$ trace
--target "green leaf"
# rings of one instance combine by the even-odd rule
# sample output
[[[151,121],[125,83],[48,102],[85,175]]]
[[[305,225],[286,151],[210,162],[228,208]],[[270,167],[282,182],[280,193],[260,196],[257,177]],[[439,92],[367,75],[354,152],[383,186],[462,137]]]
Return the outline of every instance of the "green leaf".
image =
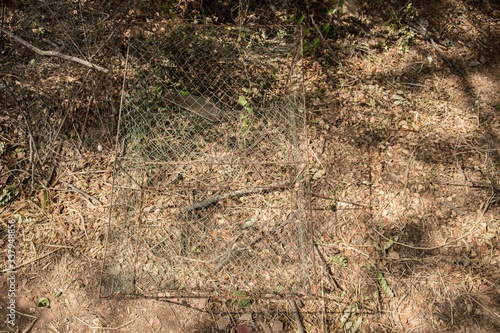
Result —
[[[46,308],[50,307],[50,300],[48,298],[42,297],[41,299],[40,297],[37,303],[37,307],[42,307]]]
[[[393,246],[393,244],[399,240],[399,236],[392,236],[384,245],[384,250],[387,250]]]
[[[356,313],[358,309],[356,304],[351,304],[345,308],[341,316],[340,321],[341,323],[345,325],[348,321],[350,317]]]
[[[392,298],[394,297],[394,294],[391,288],[389,287],[387,282],[383,275],[380,271],[377,271],[376,274],[377,279],[382,289],[386,294]]]
[[[248,102],[247,101],[244,96],[239,96],[238,103],[244,107],[246,106]]]
[[[488,232],[484,234],[483,237],[486,240],[490,240],[494,238],[495,236],[495,234],[493,233],[488,233]]]
[[[297,23],[300,25],[304,20],[306,16],[306,14],[303,14],[299,19]]]
[[[191,94],[186,90],[185,89],[181,91],[181,95],[184,96],[188,96]]]
[[[62,291],[57,291],[55,295],[56,298],[60,297],[62,295]]]
[[[238,297],[243,297],[247,296],[245,292],[244,291],[240,291],[238,290],[236,291],[235,292],[235,296]]]
[[[330,261],[337,264],[338,265],[342,267],[345,267],[347,263],[347,262],[346,258],[340,255],[333,255],[335,256],[330,256]]]
[[[245,292],[243,291],[236,291],[235,294],[236,297],[238,297],[237,304],[241,307],[245,308],[251,306],[252,303],[250,299],[245,297],[247,296]]]
[[[238,301],[238,305],[241,307],[246,308],[251,306],[251,301],[248,299],[239,299]]]
[[[337,12],[337,8],[332,8],[327,11],[327,15],[331,16],[332,15],[336,13]]]
[[[19,193],[19,189],[17,187],[13,186],[8,186],[4,188],[2,194],[0,194],[0,207],[4,206],[15,199]]]
[[[285,287],[281,285],[278,285],[274,290],[275,293],[282,293],[285,289]]]

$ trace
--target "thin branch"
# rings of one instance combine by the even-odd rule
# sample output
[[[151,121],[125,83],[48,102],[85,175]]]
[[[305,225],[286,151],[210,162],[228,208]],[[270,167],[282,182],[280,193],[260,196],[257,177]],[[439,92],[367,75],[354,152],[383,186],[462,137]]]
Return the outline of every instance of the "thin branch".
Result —
[[[56,249],[38,257],[23,263],[16,266],[12,269],[8,268],[9,269],[3,269],[1,272],[3,273],[8,272],[19,269],[20,268],[27,265],[42,259],[60,250],[62,248],[58,248]]]
[[[70,189],[79,194],[88,200],[93,204],[96,205],[96,204],[101,206],[103,205],[102,202],[93,196],[85,192],[66,182],[61,180],[58,181],[69,187]]]
[[[21,38],[15,35],[11,32],[1,27],[0,26],[0,31],[17,41],[19,43],[23,45],[27,48],[36,53],[43,56],[53,56],[57,57],[74,62],[78,63],[87,67],[92,68],[105,73],[110,72],[105,68],[100,66],[79,58],[63,54],[59,52],[55,51],[45,51],[38,48]]]
[[[333,277],[333,275],[327,264],[327,263],[323,255],[319,250],[317,245],[315,243],[314,246],[314,250],[316,253],[319,259],[323,273],[326,278],[326,280],[332,289],[336,289],[343,290],[338,283]]]
[[[406,82],[401,83],[404,85],[413,86],[424,88],[426,88],[426,86],[422,84],[414,83]]]
[[[234,197],[238,197],[246,195],[265,192],[273,190],[280,190],[285,188],[289,186],[290,182],[281,182],[265,186],[248,189],[242,189],[231,192],[225,194],[217,195],[213,197],[193,204],[185,207],[181,209],[181,213],[192,212],[198,209],[202,209],[226,199]],[[150,213],[170,208],[172,207],[168,205],[157,206],[153,205],[145,208],[142,210],[146,213]],[[179,174],[173,179],[176,181],[178,180]]]
[[[297,325],[297,332],[300,333],[305,333],[305,331],[301,320],[299,311],[295,301],[293,300],[289,300],[289,303],[292,309],[292,312],[294,316],[295,321]]]
[[[38,319],[38,317],[35,318],[35,319],[31,321],[31,323],[27,326],[26,327],[22,332],[23,333],[27,333],[31,332],[31,331]]]
[[[274,184],[246,189],[243,189],[223,194],[217,195],[209,199],[197,202],[191,205],[185,207],[181,209],[182,213],[192,212],[198,209],[201,209],[210,206],[219,202],[220,201],[231,198],[240,197],[245,195],[265,192],[275,190],[280,190],[286,188],[291,182],[281,182]],[[159,210],[170,208],[170,206],[152,206],[144,209],[144,212],[149,213]]]
[[[408,24],[413,30],[422,35],[425,39],[429,41],[434,50],[437,52],[441,59],[451,67],[455,69],[462,77],[465,77],[465,73],[463,72],[461,68],[460,68],[452,62],[440,51],[436,45],[434,38],[424,26],[417,21],[415,21],[416,25],[411,24]]]
[[[189,212],[208,207],[209,206],[218,203],[218,202],[229,198],[238,197],[246,195],[258,193],[265,192],[273,190],[278,190],[286,188],[290,183],[288,182],[281,182],[265,186],[248,189],[242,189],[219,195],[213,197],[193,204],[182,209],[181,212]]]
[[[52,183],[53,182],[57,167],[56,159],[60,153],[63,145],[63,142],[62,139],[55,151],[53,156],[55,157],[53,161],[52,162],[53,164],[51,170],[49,174],[49,177],[47,181],[45,186],[48,187],[50,187]]]
[[[316,30],[322,41],[323,42],[330,52],[335,62],[340,65],[341,64],[337,57],[336,53],[332,48],[322,33],[321,30],[316,23],[313,17],[313,15],[310,15],[311,22]]]

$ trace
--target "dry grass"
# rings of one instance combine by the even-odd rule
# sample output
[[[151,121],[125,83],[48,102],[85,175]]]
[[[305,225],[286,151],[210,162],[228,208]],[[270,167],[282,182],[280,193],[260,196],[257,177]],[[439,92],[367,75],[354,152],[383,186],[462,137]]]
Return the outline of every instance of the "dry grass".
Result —
[[[404,52],[401,47],[407,36],[395,34],[385,17],[367,11],[360,15],[362,26],[347,19],[336,22],[338,37],[325,33],[326,42],[306,56],[306,95],[308,99],[308,152],[311,174],[311,204],[315,246],[325,261],[316,260],[315,273],[324,278],[314,280],[308,292],[310,297],[297,302],[306,332],[343,332],[360,321],[360,332],[492,332],[500,329],[499,263],[498,230],[499,226],[500,142],[499,109],[500,97],[496,84],[500,75],[497,59],[499,22],[492,19],[499,10],[493,3],[472,10],[459,1],[451,3],[414,4],[420,17],[427,19],[433,31],[440,31],[442,41],[452,41],[455,46],[444,51],[449,59],[466,73],[463,77],[439,57],[428,42],[418,37]],[[0,182],[20,189],[19,197],[0,208],[2,253],[6,251],[8,218],[17,218],[17,322],[21,331],[38,317],[30,332],[106,331],[133,332],[195,331],[216,333],[222,317],[229,317],[228,332],[239,324],[253,325],[254,331],[268,332],[275,322],[283,323],[285,333],[298,330],[288,301],[259,298],[249,303],[236,299],[129,299],[125,293],[108,300],[99,298],[100,278],[111,194],[116,119],[118,104],[124,58],[118,54],[122,40],[110,36],[119,14],[131,15],[119,10],[111,17],[89,7],[83,13],[89,22],[99,22],[99,29],[86,28],[86,35],[96,41],[94,46],[81,43],[84,29],[68,29],[69,23],[82,28],[82,18],[77,15],[60,16],[43,1],[45,17],[28,5],[9,9],[4,25],[27,40],[44,39],[34,21],[52,35],[68,37],[66,53],[96,52],[95,62],[114,64],[116,76],[104,78],[91,71],[48,58],[37,57],[5,39],[9,68],[0,68],[2,107],[0,118],[2,148]],[[381,273],[395,297],[383,291],[376,272]],[[36,308],[39,297],[51,299],[51,309]],[[318,25],[334,18],[314,16]],[[7,299],[1,296],[0,313],[6,309]],[[468,65],[482,56],[485,62],[473,67]],[[331,49],[337,52],[340,68],[332,59]],[[114,33],[118,36],[127,35],[121,25]],[[7,295],[7,285],[4,278],[0,292]],[[371,28],[367,38],[359,28]],[[90,197],[66,185],[70,184]]]

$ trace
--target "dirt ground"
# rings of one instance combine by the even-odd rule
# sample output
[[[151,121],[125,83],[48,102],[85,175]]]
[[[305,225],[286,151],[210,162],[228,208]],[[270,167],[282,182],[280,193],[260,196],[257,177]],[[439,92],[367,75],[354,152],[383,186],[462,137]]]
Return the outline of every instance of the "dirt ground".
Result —
[[[500,4],[497,0],[379,1],[364,3],[346,0],[342,7],[331,1],[208,1],[150,2],[42,1],[26,3],[2,2],[2,28],[44,50],[57,50],[111,69],[108,74],[62,58],[41,55],[2,31],[0,42],[0,246],[2,253],[0,291],[1,332],[298,332],[299,321],[307,332],[500,332],[500,86]],[[187,298],[149,299],[123,294],[100,298],[101,272],[105,251],[122,81],[121,71],[129,26],[156,23],[263,24],[302,24],[303,32],[305,87],[307,113],[309,190],[317,272],[323,276],[321,283],[311,285],[310,296],[292,303],[285,299],[209,299]],[[7,324],[10,284],[8,278],[9,224],[16,229],[15,327]],[[295,319],[294,303],[298,308],[300,320]],[[44,298],[50,300],[50,306],[43,306]]]

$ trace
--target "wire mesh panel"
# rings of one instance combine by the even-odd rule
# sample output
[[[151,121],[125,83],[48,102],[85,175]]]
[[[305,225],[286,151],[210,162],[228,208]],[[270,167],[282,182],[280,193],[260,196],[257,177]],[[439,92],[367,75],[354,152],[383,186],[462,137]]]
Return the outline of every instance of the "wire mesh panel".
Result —
[[[120,151],[116,159],[113,194],[101,293],[106,296],[121,293],[154,296],[173,296],[232,295],[244,293],[248,295],[299,294],[307,292],[312,274],[312,252],[307,200],[304,195],[306,177],[304,152],[305,140],[305,116],[302,80],[301,37],[300,26],[275,27],[175,26],[149,31],[135,31],[130,39],[119,135]]]

